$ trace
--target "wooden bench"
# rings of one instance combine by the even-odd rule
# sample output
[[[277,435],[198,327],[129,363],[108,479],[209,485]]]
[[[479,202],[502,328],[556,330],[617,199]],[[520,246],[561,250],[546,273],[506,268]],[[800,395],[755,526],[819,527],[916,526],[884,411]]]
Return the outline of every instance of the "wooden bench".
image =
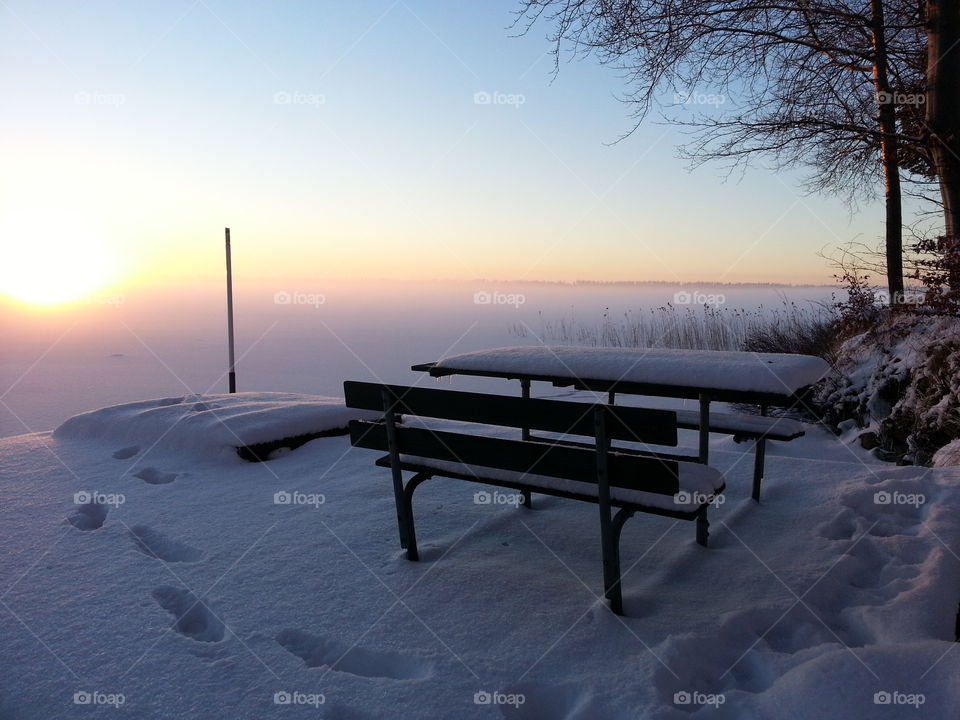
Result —
[[[637,511],[696,522],[696,542],[706,546],[708,535],[707,507],[724,488],[723,475],[707,465],[676,456],[647,452],[622,453],[610,448],[612,439],[668,447],[677,446],[677,415],[671,411],[470,393],[358,382],[343,383],[347,407],[383,411],[382,421],[352,421],[349,428],[353,446],[388,452],[375,463],[391,469],[401,546],[410,560],[419,560],[412,506],[413,491],[424,481],[436,476],[519,490],[528,508],[532,492],[599,504],[605,598],[615,613],[623,614],[618,541],[625,522]],[[400,421],[400,416],[431,418],[590,437],[593,445],[576,446],[544,439],[508,439],[481,434],[416,427]],[[414,473],[405,484],[402,472]]]

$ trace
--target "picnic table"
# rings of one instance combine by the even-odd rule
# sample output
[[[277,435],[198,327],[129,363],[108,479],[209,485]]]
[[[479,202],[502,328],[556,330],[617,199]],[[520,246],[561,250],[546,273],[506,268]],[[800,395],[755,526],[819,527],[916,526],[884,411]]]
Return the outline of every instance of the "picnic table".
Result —
[[[623,614],[620,562],[620,537],[625,522],[637,512],[696,522],[696,542],[708,545],[708,508],[726,486],[721,472],[686,456],[679,457],[655,452],[635,453],[612,447],[611,441],[617,439],[675,448],[678,441],[678,416],[673,411],[589,403],[346,381],[344,385],[345,405],[350,408],[382,412],[382,419],[350,421],[351,444],[356,447],[387,452],[374,463],[391,470],[400,543],[410,561],[419,560],[413,509],[413,494],[423,482],[436,477],[520,490],[524,506],[530,508],[532,492],[599,505],[604,592],[614,613]],[[563,439],[539,438],[507,439],[463,426],[445,429],[423,427],[419,421],[405,422],[401,418],[441,419],[474,425],[533,429],[560,434]],[[575,443],[566,439],[569,435],[592,438],[592,443]],[[403,472],[414,473],[405,482]]]
[[[520,380],[522,397],[529,397],[531,381],[548,382],[554,386],[608,393],[609,403],[613,404],[617,394],[697,399],[699,404],[696,426],[699,432],[699,454],[701,463],[708,463],[710,422],[710,404],[715,401],[759,406],[761,416],[766,416],[769,407],[803,407],[812,385],[825,376],[831,367],[823,358],[794,354],[643,348],[548,346],[498,348],[450,356],[437,361],[412,366],[412,370],[429,373],[433,377],[464,375]],[[763,470],[766,432],[757,436],[753,498],[759,500],[759,485]],[[749,420],[759,420],[745,415],[742,423],[734,423],[732,427],[749,427]],[[777,421],[772,418],[766,421],[772,433]],[[782,433],[774,439],[789,439],[789,433]]]

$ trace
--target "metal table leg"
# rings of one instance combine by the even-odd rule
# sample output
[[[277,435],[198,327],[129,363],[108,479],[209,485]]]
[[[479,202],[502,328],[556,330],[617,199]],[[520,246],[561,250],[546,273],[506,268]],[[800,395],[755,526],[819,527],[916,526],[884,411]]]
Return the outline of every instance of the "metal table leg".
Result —
[[[708,464],[709,458],[709,425],[710,403],[710,397],[705,394],[699,394],[699,461],[704,464]]]

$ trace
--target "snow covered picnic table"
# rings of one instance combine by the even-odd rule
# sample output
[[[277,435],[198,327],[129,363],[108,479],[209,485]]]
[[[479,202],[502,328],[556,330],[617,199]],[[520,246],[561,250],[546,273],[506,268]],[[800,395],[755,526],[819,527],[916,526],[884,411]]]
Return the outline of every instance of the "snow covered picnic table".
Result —
[[[457,374],[550,382],[557,386],[573,385],[579,389],[631,394],[691,398],[707,395],[711,400],[766,405],[791,405],[802,400],[802,391],[825,376],[830,365],[821,358],[804,355],[725,351],[683,350],[679,349],[548,346],[508,347],[455,355],[433,362],[413,366],[412,370],[428,372],[435,378]]]
[[[501,347],[451,356],[436,362],[414,365],[411,370],[427,372],[432,376],[470,375],[520,380],[523,397],[529,397],[531,381],[545,381],[559,387],[571,386],[583,390],[608,392],[611,405],[618,394],[698,399],[699,460],[704,463],[709,462],[709,432],[747,436],[755,439],[753,498],[758,501],[764,469],[766,439],[790,440],[803,435],[802,427],[794,421],[730,415],[711,419],[710,404],[715,401],[760,405],[760,415],[766,415],[767,406],[802,406],[807,389],[827,374],[831,366],[822,358],[796,354],[642,348],[551,346]]]

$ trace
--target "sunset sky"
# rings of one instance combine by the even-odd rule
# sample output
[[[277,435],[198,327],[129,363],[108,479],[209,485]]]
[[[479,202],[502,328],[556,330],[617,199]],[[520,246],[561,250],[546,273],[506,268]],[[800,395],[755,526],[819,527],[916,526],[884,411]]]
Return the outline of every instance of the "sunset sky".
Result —
[[[554,81],[545,25],[523,38],[510,29],[517,0],[454,3],[445,1],[279,2],[197,0],[85,2],[4,0],[0,5],[0,66],[4,111],[0,116],[0,233],[5,259],[0,291],[33,302],[51,302],[106,289],[204,284],[222,278],[222,227],[233,230],[236,270],[250,282],[360,278],[830,282],[832,271],[817,251],[855,238],[873,244],[882,229],[879,205],[866,203],[854,215],[838,201],[804,196],[798,176],[759,168],[725,182],[723,168],[709,165],[690,173],[674,149],[683,137],[653,114],[639,130],[618,144],[611,144],[632,125],[618,73],[591,60],[564,63]]]

